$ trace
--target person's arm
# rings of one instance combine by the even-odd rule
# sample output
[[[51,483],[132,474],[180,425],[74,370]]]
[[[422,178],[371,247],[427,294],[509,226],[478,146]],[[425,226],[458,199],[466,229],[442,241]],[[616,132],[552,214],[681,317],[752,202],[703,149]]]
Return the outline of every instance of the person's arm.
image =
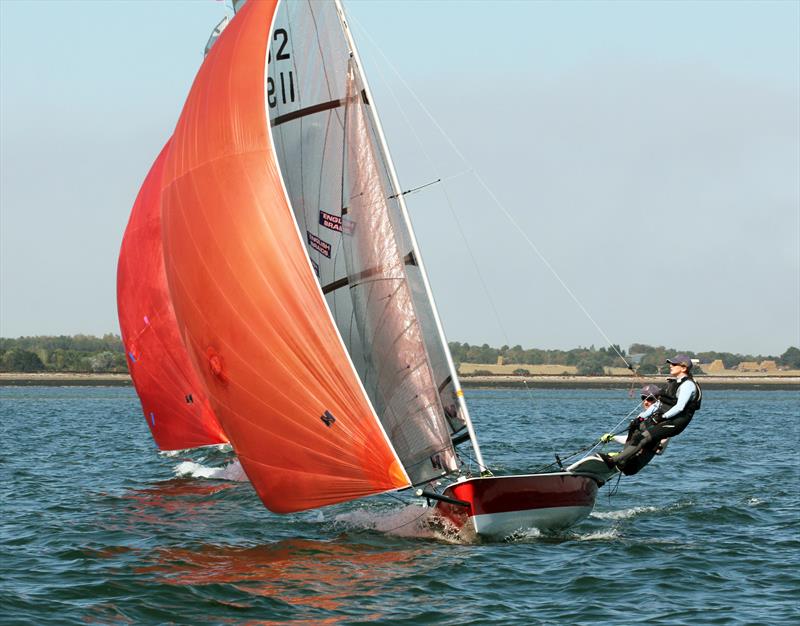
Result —
[[[685,383],[681,384],[678,390],[677,403],[668,411],[663,416],[664,419],[668,419],[683,411],[687,404],[689,402],[696,392],[696,386],[692,381],[688,381]]]
[[[639,414],[638,418],[643,420],[649,417],[660,407],[660,403],[657,402],[652,404],[649,408]]]

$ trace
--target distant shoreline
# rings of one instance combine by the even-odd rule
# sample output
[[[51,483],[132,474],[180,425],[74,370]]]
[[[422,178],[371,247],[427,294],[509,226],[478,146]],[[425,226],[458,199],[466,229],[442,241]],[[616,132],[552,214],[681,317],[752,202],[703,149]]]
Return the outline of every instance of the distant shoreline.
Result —
[[[0,386],[105,386],[132,386],[132,381],[129,374],[101,374],[79,373],[22,373],[12,372],[10,373],[0,373]]]
[[[602,376],[551,375],[547,376],[496,376],[469,376],[460,378],[463,388],[588,388],[629,388],[632,384],[637,387],[650,383],[664,382],[662,377]],[[101,387],[132,386],[131,376],[125,374],[42,373],[41,373],[0,373],[0,386],[74,386]],[[721,389],[747,389],[796,390],[800,389],[800,377],[762,376],[706,376],[698,377],[698,381],[706,388]]]
[[[551,389],[566,388],[588,389],[595,388],[630,388],[632,385],[637,388],[649,383],[662,384],[666,378],[655,376],[640,377],[626,376],[588,376],[566,375],[536,376],[479,376],[459,377],[463,388],[547,388]],[[717,389],[757,389],[780,390],[800,390],[800,377],[756,376],[698,376],[697,380],[702,387]]]

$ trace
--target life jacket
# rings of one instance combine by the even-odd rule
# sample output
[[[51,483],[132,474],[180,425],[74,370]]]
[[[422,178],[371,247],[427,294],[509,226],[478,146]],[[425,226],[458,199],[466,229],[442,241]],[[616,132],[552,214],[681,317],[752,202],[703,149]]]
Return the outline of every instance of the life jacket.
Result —
[[[663,408],[659,400],[657,400],[658,406],[650,416],[646,417],[642,417],[638,416],[632,419],[628,427],[626,444],[634,437],[636,433],[643,431],[657,423],[659,415],[669,409],[671,407]]]
[[[676,379],[668,379],[666,387],[662,389],[659,398],[662,406],[659,412],[663,415],[677,404],[679,388],[681,384],[689,380],[695,384],[696,390],[695,394],[680,413],[669,419],[674,419],[678,417],[687,417],[691,419],[695,412],[701,408],[702,398],[702,391],[699,384],[691,375],[687,375],[679,381]]]

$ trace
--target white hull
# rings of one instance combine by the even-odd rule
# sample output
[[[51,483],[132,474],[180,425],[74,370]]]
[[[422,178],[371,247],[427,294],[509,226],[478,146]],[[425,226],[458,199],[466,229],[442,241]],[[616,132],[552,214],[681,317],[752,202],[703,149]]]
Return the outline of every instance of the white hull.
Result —
[[[474,515],[470,518],[477,534],[485,537],[500,538],[508,536],[517,531],[535,528],[541,530],[554,530],[568,527],[589,515],[594,507],[590,506],[573,506],[568,507],[540,508],[536,509]]]

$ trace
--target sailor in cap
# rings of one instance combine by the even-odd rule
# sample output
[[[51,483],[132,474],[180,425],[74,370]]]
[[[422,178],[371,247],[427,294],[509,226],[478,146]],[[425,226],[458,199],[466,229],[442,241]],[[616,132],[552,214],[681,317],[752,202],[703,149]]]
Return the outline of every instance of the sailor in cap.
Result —
[[[659,399],[662,389],[654,384],[646,384],[641,389],[640,394],[643,410],[630,423],[625,435],[615,435],[611,433],[604,434],[601,438],[601,442],[606,443],[613,441],[628,446],[635,438],[638,443],[638,434],[654,424],[653,415],[658,413],[662,406]],[[620,468],[626,475],[632,475],[636,473],[652,460],[653,456],[660,451],[659,444],[655,442],[651,445],[640,448],[636,454],[625,463],[624,469]],[[601,458],[605,460],[607,464],[612,465],[613,459],[619,453],[601,454]]]

